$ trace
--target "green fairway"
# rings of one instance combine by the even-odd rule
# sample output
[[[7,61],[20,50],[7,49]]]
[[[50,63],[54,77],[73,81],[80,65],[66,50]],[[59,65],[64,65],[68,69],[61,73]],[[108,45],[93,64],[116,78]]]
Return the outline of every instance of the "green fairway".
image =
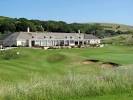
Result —
[[[106,46],[102,48],[85,48],[77,49],[79,48],[68,49],[64,49],[44,50],[40,49],[20,48],[14,49],[9,52],[14,52],[14,55],[11,54],[2,56],[4,55],[1,52],[0,59],[0,88],[1,86],[0,94],[0,98],[4,100],[108,100],[129,100],[133,99],[133,77],[132,79],[133,73],[132,69],[133,61],[133,47],[125,46]],[[112,62],[121,65],[117,68],[101,68],[103,62]],[[91,63],[85,64],[84,61],[89,59],[97,60],[101,61],[96,63]],[[19,52],[19,55],[16,54]],[[125,96],[121,95],[124,94]]]

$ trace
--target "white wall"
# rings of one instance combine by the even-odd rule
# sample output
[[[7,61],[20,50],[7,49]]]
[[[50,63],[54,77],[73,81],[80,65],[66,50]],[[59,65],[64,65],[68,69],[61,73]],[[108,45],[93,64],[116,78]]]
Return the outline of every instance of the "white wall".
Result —
[[[27,46],[28,44],[26,40],[17,40],[17,46]]]
[[[90,42],[90,44],[100,44],[100,39],[91,39]]]

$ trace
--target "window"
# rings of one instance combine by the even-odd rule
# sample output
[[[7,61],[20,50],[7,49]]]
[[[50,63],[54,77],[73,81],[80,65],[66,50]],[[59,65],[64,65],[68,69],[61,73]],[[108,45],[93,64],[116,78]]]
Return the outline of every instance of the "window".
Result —
[[[52,37],[53,36],[48,37],[51,39]]]
[[[34,38],[34,36],[31,37]]]
[[[43,37],[46,38],[46,36]]]
[[[72,39],[72,36],[70,36],[70,39]]]

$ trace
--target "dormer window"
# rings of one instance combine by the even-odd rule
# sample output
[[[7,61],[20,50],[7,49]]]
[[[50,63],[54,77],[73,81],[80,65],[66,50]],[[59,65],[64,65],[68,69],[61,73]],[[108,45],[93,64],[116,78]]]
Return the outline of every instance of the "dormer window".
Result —
[[[48,37],[51,39],[52,37],[53,36]]]

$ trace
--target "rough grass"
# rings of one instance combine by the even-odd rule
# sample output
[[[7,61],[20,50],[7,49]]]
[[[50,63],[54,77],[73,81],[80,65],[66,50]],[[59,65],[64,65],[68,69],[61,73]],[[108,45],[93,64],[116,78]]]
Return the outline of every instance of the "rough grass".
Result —
[[[133,45],[133,35],[131,34],[123,34],[125,35],[120,35],[112,37],[109,37],[102,40],[103,43],[108,44],[121,45]]]
[[[121,46],[106,46],[108,47],[100,48],[76,49],[69,49],[47,50],[47,51],[36,49],[20,48],[12,50],[21,54],[17,59],[11,58],[10,60],[4,59],[0,56],[0,99],[3,100],[100,100],[107,100],[108,98],[111,100],[120,100],[124,98],[131,100],[130,98],[133,98],[133,70],[132,66],[133,62],[133,47]],[[114,69],[104,69],[100,68],[98,63],[96,64],[83,65],[83,61],[87,59],[96,59],[101,61],[110,62],[115,62],[123,65]]]
[[[1,51],[0,54],[0,58],[4,60],[18,59],[21,55],[18,54],[20,53],[16,51],[18,50],[4,50],[6,51]]]
[[[115,70],[103,70],[99,76],[91,75],[93,76],[87,75],[82,75],[73,73],[69,73],[69,74],[63,77],[56,77],[56,79],[52,79],[48,77],[47,78],[39,77],[41,76],[32,75],[32,77],[30,81],[27,81],[15,84],[4,84],[0,85],[1,87],[0,93],[1,99],[21,100],[71,100],[75,100],[87,97],[89,98],[101,96],[116,95],[120,96],[121,95],[125,95],[125,93],[127,97],[133,98],[133,74],[132,67],[128,67],[126,70],[125,67],[121,67],[121,68]]]

